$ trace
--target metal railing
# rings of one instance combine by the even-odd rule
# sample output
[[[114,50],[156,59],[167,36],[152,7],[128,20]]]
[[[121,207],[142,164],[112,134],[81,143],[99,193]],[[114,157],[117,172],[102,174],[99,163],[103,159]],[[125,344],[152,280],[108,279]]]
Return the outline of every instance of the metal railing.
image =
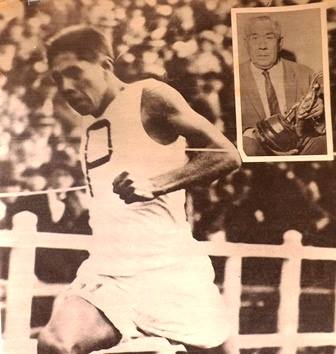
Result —
[[[233,353],[238,353],[239,349],[271,347],[279,347],[282,354],[295,354],[298,347],[336,346],[336,321],[334,317],[334,332],[304,333],[298,333],[301,266],[302,260],[327,260],[336,261],[336,249],[302,245],[302,235],[295,230],[285,232],[282,245],[262,245],[238,243],[233,243],[225,241],[213,241],[199,242],[197,246],[200,253],[209,255],[226,257],[223,294],[230,313],[232,332]],[[31,310],[31,304],[33,296],[47,294],[57,294],[60,286],[41,284],[34,275],[35,251],[37,247],[67,249],[90,250],[94,245],[94,238],[81,235],[66,235],[42,233],[37,233],[33,231],[21,230],[19,231],[0,231],[0,247],[10,248],[9,272],[7,286],[6,316],[4,338],[4,353],[10,353],[11,348],[16,348],[19,344],[18,338],[24,338],[26,354],[31,330],[30,326]],[[247,257],[274,258],[283,258],[283,263],[279,288],[280,296],[280,302],[278,310],[278,332],[269,334],[240,334],[239,330],[242,284],[241,285],[242,260]],[[155,346],[160,347],[156,338],[154,342],[139,341],[140,346]],[[160,353],[174,352],[174,350],[164,346]],[[125,351],[125,347],[114,348],[113,352],[120,352]],[[35,347],[31,339],[30,346]],[[142,351],[137,347],[136,353]],[[12,350],[13,354],[20,353]]]

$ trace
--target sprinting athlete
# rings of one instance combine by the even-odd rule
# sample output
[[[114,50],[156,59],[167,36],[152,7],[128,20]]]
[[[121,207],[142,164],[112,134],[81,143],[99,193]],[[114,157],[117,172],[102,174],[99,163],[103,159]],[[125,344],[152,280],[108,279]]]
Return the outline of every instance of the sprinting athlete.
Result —
[[[88,260],[80,266],[76,278],[67,291],[57,298],[50,321],[40,334],[38,344],[38,354],[85,354],[117,345],[121,341],[146,335],[159,336],[185,345],[189,353],[222,353],[229,334],[229,324],[219,291],[213,283],[214,274],[209,258],[199,253],[187,222],[184,208],[186,187],[199,183],[211,181],[238,168],[242,161],[234,145],[203,117],[193,111],[177,91],[163,82],[150,79],[127,84],[115,76],[112,49],[104,35],[92,27],[73,26],[65,29],[50,40],[47,50],[49,66],[59,91],[71,107],[83,116],[82,157],[90,195],[90,219],[95,245]],[[200,152],[188,161],[185,156],[186,143],[191,147],[216,150],[209,152]]]

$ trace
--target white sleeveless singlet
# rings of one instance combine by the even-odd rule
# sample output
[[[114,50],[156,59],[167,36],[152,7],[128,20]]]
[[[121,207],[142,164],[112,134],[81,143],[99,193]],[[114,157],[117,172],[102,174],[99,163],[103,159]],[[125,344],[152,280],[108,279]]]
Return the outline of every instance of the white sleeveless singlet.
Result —
[[[95,249],[88,260],[81,267],[99,273],[114,275],[131,275],[143,270],[166,266],[182,261],[184,256],[176,254],[176,250],[179,246],[187,248],[189,243],[193,243],[190,227],[186,220],[185,209],[185,190],[179,190],[159,197],[151,201],[126,204],[113,191],[112,182],[121,172],[126,171],[141,179],[146,179],[160,175],[182,166],[186,163],[185,148],[185,139],[181,136],[173,143],[166,145],[159,144],[149,137],[143,127],[141,120],[141,100],[143,87],[157,86],[161,83],[153,79],[149,79],[130,84],[116,96],[99,119],[84,117],[83,122],[82,151],[83,159],[82,166],[86,175],[92,197],[89,203],[90,219],[90,224],[93,230]]]

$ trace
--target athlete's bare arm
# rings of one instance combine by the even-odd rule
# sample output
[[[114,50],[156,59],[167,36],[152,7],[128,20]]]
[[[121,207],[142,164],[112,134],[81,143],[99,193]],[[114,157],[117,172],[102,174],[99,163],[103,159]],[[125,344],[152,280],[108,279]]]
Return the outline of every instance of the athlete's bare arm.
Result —
[[[206,119],[193,110],[176,90],[166,84],[160,82],[157,86],[144,89],[142,100],[142,121],[145,129],[152,138],[162,144],[167,144],[175,141],[180,134],[185,137],[189,147],[204,149],[209,148],[213,151],[201,151],[195,154],[185,166],[155,177],[148,181],[137,181],[125,171],[113,182],[114,190],[127,203],[149,200],[166,193],[189,187],[195,184],[212,181],[220,176],[231,172],[240,166],[241,160],[238,152],[234,145],[215,127]]]

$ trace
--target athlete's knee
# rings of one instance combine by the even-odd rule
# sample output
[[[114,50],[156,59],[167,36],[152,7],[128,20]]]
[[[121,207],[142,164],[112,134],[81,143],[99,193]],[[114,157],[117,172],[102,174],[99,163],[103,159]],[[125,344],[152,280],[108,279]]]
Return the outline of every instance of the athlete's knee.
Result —
[[[81,298],[76,296],[64,297],[59,305],[55,307],[48,325],[41,331],[38,342],[38,354],[87,354],[95,350],[106,349],[118,344],[121,338],[121,334],[105,316],[96,308]]]
[[[56,348],[51,338],[52,337],[49,337],[46,331],[47,330],[42,329],[40,333],[38,338],[37,347],[37,354],[52,354],[57,353],[56,350]]]
[[[41,330],[40,334],[38,338],[37,350],[37,354],[87,354],[92,351],[83,343],[75,338],[70,336],[68,337],[59,337],[54,331],[50,330],[48,326],[42,330]],[[96,349],[100,349],[99,347]]]
[[[57,337],[47,326],[46,328],[42,329],[40,333],[38,338],[37,349],[37,354],[66,354],[71,353],[70,348],[66,348],[62,342]]]
[[[120,341],[122,336],[118,329],[113,324],[100,310],[80,297],[72,296],[67,298],[63,305],[67,308],[71,318],[62,318],[69,323],[68,326],[69,331],[66,331],[66,337],[69,333],[74,337],[71,339],[75,340],[79,343],[83,343],[84,348],[89,348],[88,352],[92,349],[96,350],[109,348],[117,345]],[[77,325],[80,330],[73,330],[72,328]],[[78,343],[70,341],[70,343],[78,346]],[[69,342],[68,337],[66,342]]]

